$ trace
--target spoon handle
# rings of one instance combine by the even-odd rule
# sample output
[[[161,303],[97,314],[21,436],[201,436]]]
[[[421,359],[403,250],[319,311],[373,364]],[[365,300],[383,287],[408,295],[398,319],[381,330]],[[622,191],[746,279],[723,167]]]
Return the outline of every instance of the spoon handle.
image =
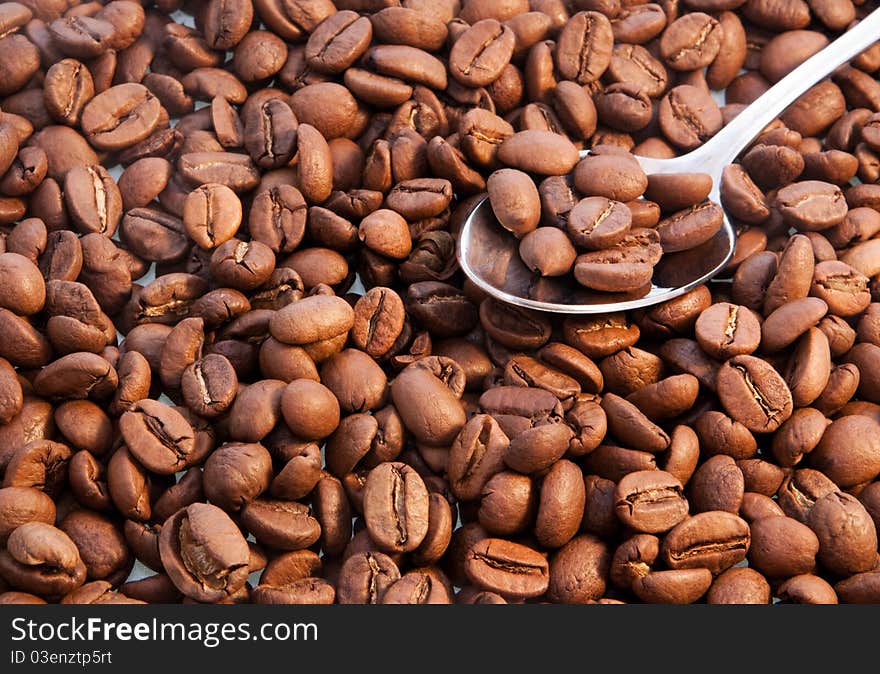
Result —
[[[662,171],[667,172],[673,170],[673,164],[686,164],[692,171],[701,166],[700,170],[714,174],[733,161],[764,127],[775,119],[792,103],[807,90],[880,39],[880,9],[877,9],[826,47],[809,58],[764,93],[705,144],[693,151],[674,159],[655,160]],[[646,162],[639,158],[644,168],[650,173],[649,167],[644,165],[653,163],[650,159]]]

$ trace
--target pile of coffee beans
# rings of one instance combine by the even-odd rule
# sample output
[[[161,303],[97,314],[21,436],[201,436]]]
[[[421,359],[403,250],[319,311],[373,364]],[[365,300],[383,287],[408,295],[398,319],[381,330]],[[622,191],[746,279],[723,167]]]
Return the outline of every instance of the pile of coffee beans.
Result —
[[[629,153],[668,157],[703,144],[755,97],[873,8],[846,0],[663,0],[660,4],[593,0],[159,0],[155,2],[24,0],[0,7],[0,603],[187,603],[838,602],[880,602],[880,133],[880,47],[876,45],[805,94],[723,175],[722,203],[740,231],[735,257],[723,276],[672,301],[640,311],[565,318],[529,312],[484,296],[458,270],[454,239],[471,206],[488,190],[499,221],[522,239],[521,256],[540,276],[573,272],[582,284],[609,291],[644,285],[659,253],[698,245],[721,221],[706,175],[644,176]],[[719,107],[709,90],[723,90],[727,103]]]
[[[519,239],[519,255],[526,267],[542,277],[563,276],[571,272],[578,283],[592,290],[608,293],[626,293],[635,298],[651,290],[654,269],[664,253],[692,250],[712,239],[722,227],[724,213],[719,205],[707,199],[714,183],[710,175],[703,174],[658,174],[647,176],[634,156],[624,149],[614,145],[598,145],[574,167],[572,187],[564,176],[548,177],[537,188],[527,173],[513,168],[503,168],[492,173],[487,181],[490,204],[499,223]],[[522,131],[501,144],[500,153],[511,143],[522,143],[521,137],[535,136],[535,131]],[[526,157],[541,152],[540,144],[526,145]],[[505,163],[516,165],[522,164],[514,156]],[[547,222],[541,227],[542,212],[547,214]],[[661,211],[668,216],[660,221]],[[587,195],[575,202],[577,195]]]

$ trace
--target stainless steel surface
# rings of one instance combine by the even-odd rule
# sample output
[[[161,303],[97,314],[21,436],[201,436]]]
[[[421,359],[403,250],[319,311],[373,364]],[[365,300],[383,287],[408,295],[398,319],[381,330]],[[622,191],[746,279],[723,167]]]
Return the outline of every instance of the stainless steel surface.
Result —
[[[712,240],[692,250],[664,255],[655,269],[652,286],[638,295],[616,295],[592,291],[579,285],[574,279],[539,278],[522,263],[517,252],[518,240],[498,224],[485,196],[464,221],[457,246],[461,268],[474,283],[491,295],[506,302],[534,310],[571,314],[603,313],[647,306],[672,299],[709,280],[721,272],[733,255],[735,240],[734,229],[726,216],[721,229]],[[880,8],[853,28],[799,66],[760,97],[705,144],[690,153],[671,159],[637,157],[646,174],[702,172],[713,176],[713,186],[709,198],[720,203],[719,187],[722,172],[761,131],[805,91],[864,50],[880,38]]]

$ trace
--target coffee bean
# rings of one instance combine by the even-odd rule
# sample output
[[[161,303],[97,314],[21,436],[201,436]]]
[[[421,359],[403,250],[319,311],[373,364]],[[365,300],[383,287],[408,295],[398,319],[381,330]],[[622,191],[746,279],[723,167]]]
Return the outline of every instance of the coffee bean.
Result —
[[[574,80],[581,84],[588,84],[599,79],[608,67],[610,62],[613,43],[612,25],[605,15],[595,11],[577,12],[567,23],[560,33],[556,53],[556,64],[561,75],[566,79]]]
[[[519,246],[519,254],[523,262],[528,268],[542,276],[561,276],[567,274],[571,269],[577,254],[568,237],[561,231],[553,227],[539,227],[524,236]]]
[[[657,533],[669,530],[685,517],[688,509],[688,502],[683,495],[682,485],[675,477],[662,471],[637,471],[627,475],[618,484],[615,493],[615,511],[623,523],[637,531],[649,533]]]
[[[810,463],[842,487],[848,487],[873,480],[877,457],[875,426],[877,422],[868,417],[855,415],[841,418],[829,424],[810,455]],[[846,452],[840,451],[845,446]]]
[[[589,196],[601,196],[613,200],[624,202],[635,200],[644,193],[647,186],[647,178],[638,163],[628,155],[610,153],[608,154],[592,154],[579,162],[575,170],[574,181],[576,188],[582,193]]]
[[[719,51],[723,33],[718,22],[708,15],[701,12],[692,12],[672,22],[664,32],[660,44],[660,54],[670,68],[680,71],[690,71],[702,68],[712,63]]]
[[[118,186],[103,166],[98,165],[88,167],[78,166],[73,168],[68,172],[64,182],[65,200],[68,211],[78,228],[85,234],[95,232],[110,236],[115,232],[121,216],[122,208],[122,199]]]
[[[258,174],[248,156],[226,152],[195,152],[182,155],[178,161],[178,170],[182,176],[193,183],[198,184],[218,183],[226,186],[236,192],[246,191],[256,187],[258,180]]]
[[[163,565],[171,580],[180,591],[196,600],[213,601],[235,594],[246,582],[248,571],[248,548],[245,539],[229,517],[218,507],[206,504],[197,503],[180,510],[163,524],[159,539],[159,548]]]
[[[347,559],[340,571],[338,587],[338,600],[340,604],[376,604],[380,603],[384,595],[393,583],[400,579],[400,573],[398,568],[391,558],[380,552],[364,552],[353,555]]]
[[[547,560],[539,553],[525,546],[500,539],[488,538],[478,542],[469,549],[465,564],[465,570],[470,580],[480,587],[504,595],[519,598],[539,596],[547,590],[549,583],[549,566]]]
[[[120,228],[120,237],[132,252],[147,260],[162,262],[178,260],[186,254],[190,246],[183,221],[158,209],[136,208],[128,211],[123,218]]]
[[[412,248],[412,240],[406,220],[393,210],[385,209],[377,209],[362,220],[358,230],[358,237],[365,245],[369,249],[381,255],[395,259],[403,259],[409,256]]]
[[[720,230],[723,220],[723,214],[719,206],[709,201],[707,201],[679,212],[660,222],[657,227],[664,252],[677,252],[694,248],[710,240]]]
[[[404,322],[406,315],[404,305],[399,295],[389,288],[373,288],[359,300],[354,309],[354,322],[351,335],[355,344],[373,357],[381,357],[393,347],[404,328]]]
[[[454,362],[440,357],[431,364],[425,367],[418,361],[408,366],[393,381],[391,391],[392,399],[408,430],[420,441],[433,446],[449,445],[454,439],[465,423],[465,414],[458,400],[460,393],[456,394],[440,377],[450,370]],[[419,402],[426,399],[432,399],[431,406],[425,406]]]
[[[51,525],[35,521],[23,524],[10,534],[6,544],[6,549],[0,553],[0,566],[3,570],[4,578],[10,578],[16,587],[20,587],[22,591],[35,593],[55,598],[60,597],[82,585],[86,576],[86,568],[74,543],[67,534]]]
[[[846,215],[847,207],[842,191],[836,186],[819,181],[803,181],[785,186],[777,192],[776,206],[785,222],[803,231],[813,231],[827,229],[841,223]]]
[[[194,190],[186,197],[183,213],[183,222],[189,237],[204,249],[211,250],[231,239],[237,231],[242,219],[241,202],[232,190],[225,185],[208,183]]]
[[[838,604],[838,598],[833,587],[821,578],[811,574],[802,574],[788,580],[780,586],[777,592],[783,602],[790,603],[817,604]]]
[[[782,306],[775,310],[767,316],[761,328],[762,332],[762,347],[765,352],[770,353],[778,351],[790,344],[811,327],[817,324],[827,311],[827,305],[817,298],[800,298]]]
[[[248,31],[253,17],[253,5],[249,2],[238,0],[213,0],[207,4],[205,16],[205,38],[210,48],[223,50],[231,48],[238,44]]]
[[[366,486],[364,496],[364,515],[368,529],[372,537],[380,546],[391,551],[404,552],[417,548],[426,535],[428,527],[428,493],[421,478],[411,467],[398,463],[384,463],[371,471]]]
[[[88,69],[81,63],[74,59],[63,59],[51,67],[46,74],[46,81],[44,85],[44,97],[46,108],[50,115],[59,122],[74,125],[78,123],[83,108],[95,94],[93,79]]]
[[[869,570],[873,565],[877,536],[874,524],[866,510],[853,496],[836,491],[817,499],[810,512],[807,523],[819,540],[818,562],[839,575],[849,575]]]
[[[0,537],[5,543],[12,532],[20,526],[29,522],[42,522],[46,524],[54,524],[56,508],[50,496],[38,489],[31,487],[5,487],[0,490]]]
[[[648,603],[689,604],[695,602],[708,590],[712,582],[712,574],[706,569],[696,568],[652,572],[645,576],[636,579],[633,583],[633,590],[639,598]]]
[[[718,395],[729,414],[752,431],[764,433],[776,430],[791,414],[792,408],[791,393],[784,381],[767,363],[752,356],[740,355],[729,360],[719,369],[717,377]]]
[[[815,534],[806,526],[791,518],[775,516],[759,519],[751,525],[752,544],[749,551],[749,563],[759,571],[772,578],[781,577],[790,577],[805,573],[810,573],[815,568],[815,557],[819,549],[819,541]],[[788,545],[780,546],[780,541],[786,541]]]
[[[694,569],[703,568],[717,574],[729,568],[745,558],[750,546],[749,528],[746,522],[733,514],[721,511],[711,511],[695,515],[679,524],[668,533],[664,540],[661,550],[662,558],[671,569]]]
[[[548,131],[536,129],[517,132],[501,143],[497,151],[498,159],[505,165],[530,173],[545,175],[562,175],[569,172],[578,161],[578,154],[574,145],[562,135]]]
[[[552,557],[549,568],[550,580],[547,594],[555,601],[576,604],[599,600],[604,595],[610,560],[610,552],[605,544],[598,538],[589,534],[583,534],[571,540]]]
[[[537,228],[540,218],[540,200],[537,189],[527,174],[514,169],[503,169],[492,173],[487,182],[490,203],[493,211],[500,224],[519,238],[524,236]]]
[[[714,511],[723,511],[738,513],[740,509],[745,489],[745,479],[741,470],[730,456],[722,454],[711,457],[694,472],[689,484],[692,505],[694,510],[701,512]]]
[[[297,502],[266,499],[261,498],[249,503],[242,509],[241,518],[243,524],[259,542],[281,550],[298,550],[306,548],[318,541],[321,531],[318,521],[310,515],[308,506]]]
[[[456,80],[467,86],[476,87],[484,86],[496,80],[512,57],[516,38],[513,31],[507,26],[500,24],[496,19],[485,19],[472,25],[456,40],[450,52],[450,72]]]
[[[723,360],[738,355],[747,355],[756,351],[761,341],[761,326],[757,316],[746,307],[727,303],[719,303],[712,306],[700,314],[695,326],[696,338],[705,352],[716,359]]]
[[[658,119],[662,132],[671,143],[686,150],[690,150],[699,146],[720,130],[722,123],[721,111],[706,91],[689,85],[681,85],[669,91],[660,103]]]
[[[98,94],[88,102],[82,110],[81,123],[84,133],[95,147],[106,150],[117,150],[127,147],[143,140],[153,132],[159,122],[160,102],[142,85],[130,83],[118,85]]]

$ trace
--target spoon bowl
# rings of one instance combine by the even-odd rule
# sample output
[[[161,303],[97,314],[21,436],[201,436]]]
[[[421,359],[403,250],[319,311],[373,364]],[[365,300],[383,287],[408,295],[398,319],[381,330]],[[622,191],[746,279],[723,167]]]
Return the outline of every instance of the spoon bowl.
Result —
[[[503,301],[529,309],[568,314],[593,313],[633,309],[666,301],[685,293],[716,275],[726,266],[733,254],[736,234],[726,216],[721,228],[712,239],[693,249],[664,255],[654,270],[653,282],[639,291],[628,293],[609,293],[593,291],[577,283],[573,277],[538,277],[519,258],[518,247],[519,241],[498,223],[488,202],[488,196],[484,196],[463,224],[458,251],[460,265],[469,278],[484,291]],[[487,256],[484,251],[493,251]]]
[[[652,282],[634,293],[610,293],[593,291],[578,284],[570,274],[564,277],[540,277],[525,266],[518,254],[519,240],[501,226],[494,215],[487,195],[482,195],[463,222],[458,241],[457,254],[461,268],[476,285],[493,297],[527,309],[564,314],[587,314],[620,311],[653,305],[673,299],[708,281],[723,271],[734,254],[737,236],[726,214],[722,226],[712,239],[691,250],[664,254],[654,271]],[[713,186],[708,198],[721,205],[720,186],[723,170],[777,117],[804,92],[874,43],[880,34],[880,9],[877,9],[846,33],[801,64],[758,98],[705,144],[686,154],[670,159],[635,157],[647,175],[679,173],[704,173],[712,176]],[[582,160],[590,151],[581,151]]]

